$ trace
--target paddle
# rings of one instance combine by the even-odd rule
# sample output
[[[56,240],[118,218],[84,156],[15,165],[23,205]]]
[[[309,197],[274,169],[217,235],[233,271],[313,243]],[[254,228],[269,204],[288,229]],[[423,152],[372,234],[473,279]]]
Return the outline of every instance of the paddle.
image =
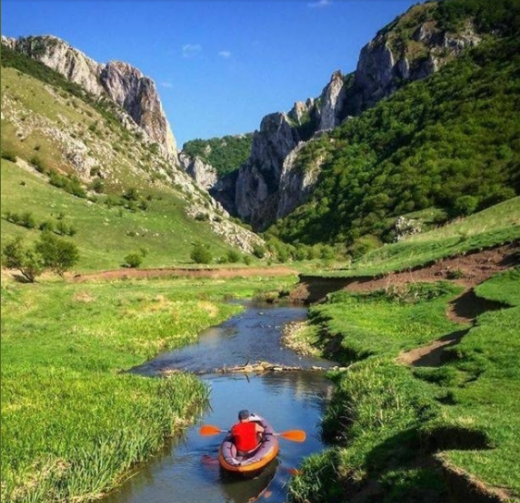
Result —
[[[306,438],[306,433],[302,430],[289,430],[289,431],[278,433],[274,433],[274,435],[279,436],[287,440],[298,442],[304,442]],[[203,436],[209,436],[218,434],[223,433],[227,433],[228,431],[212,425],[204,425],[200,428],[199,433]]]

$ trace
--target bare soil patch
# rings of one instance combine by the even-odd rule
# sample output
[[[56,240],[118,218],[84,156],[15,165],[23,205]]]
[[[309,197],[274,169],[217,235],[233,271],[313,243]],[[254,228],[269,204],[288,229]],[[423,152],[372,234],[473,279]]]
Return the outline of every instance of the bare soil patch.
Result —
[[[83,282],[105,280],[138,279],[145,279],[161,277],[178,277],[223,279],[228,278],[262,276],[285,276],[299,274],[296,270],[286,267],[245,267],[243,268],[195,269],[185,268],[167,268],[145,269],[120,269],[93,273],[79,274],[70,279],[75,282]]]

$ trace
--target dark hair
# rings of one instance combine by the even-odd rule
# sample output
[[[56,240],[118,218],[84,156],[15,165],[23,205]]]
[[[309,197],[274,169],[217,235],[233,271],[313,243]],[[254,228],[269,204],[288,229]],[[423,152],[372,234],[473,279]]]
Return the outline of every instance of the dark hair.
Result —
[[[245,419],[249,418],[250,414],[248,410],[244,409],[245,410],[241,410],[238,414],[238,418],[242,420]]]

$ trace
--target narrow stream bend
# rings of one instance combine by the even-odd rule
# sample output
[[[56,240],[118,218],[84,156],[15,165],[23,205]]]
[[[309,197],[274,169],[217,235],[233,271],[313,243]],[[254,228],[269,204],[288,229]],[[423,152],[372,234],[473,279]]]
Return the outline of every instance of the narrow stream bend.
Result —
[[[170,445],[120,488],[105,499],[105,503],[244,503],[257,500],[280,503],[286,500],[286,485],[293,469],[298,467],[303,458],[324,448],[319,433],[319,424],[326,402],[332,391],[331,385],[322,373],[305,370],[294,372],[265,374],[261,376],[237,374],[215,374],[214,370],[225,366],[242,365],[247,362],[264,361],[309,369],[313,366],[330,367],[335,364],[321,359],[301,357],[280,344],[281,329],[287,322],[305,319],[306,310],[302,308],[247,304],[245,311],[216,327],[212,327],[202,334],[197,343],[179,350],[162,354],[153,360],[133,370],[144,375],[156,375],[168,369],[181,369],[204,374],[200,377],[208,384],[211,390],[211,406],[198,425],[188,430],[183,438]],[[307,433],[307,441],[301,444],[280,439],[280,456],[255,479],[243,479],[230,476],[220,469],[217,458],[218,449],[222,436],[202,437],[197,433],[200,424],[212,424],[227,429],[236,421],[237,411],[245,408],[262,415],[280,432],[292,429],[304,429]]]

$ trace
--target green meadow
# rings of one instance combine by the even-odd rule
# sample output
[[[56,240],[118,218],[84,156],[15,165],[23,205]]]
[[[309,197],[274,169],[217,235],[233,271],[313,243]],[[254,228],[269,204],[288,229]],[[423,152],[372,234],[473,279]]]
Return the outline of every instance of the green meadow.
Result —
[[[125,371],[167,349],[172,349],[193,342],[204,328],[217,324],[241,309],[238,305],[225,303],[226,298],[249,297],[290,284],[294,279],[248,278],[222,281],[214,280],[124,281],[112,283],[67,284],[56,282],[22,285],[6,279],[2,284],[2,342],[1,349],[2,423],[2,500],[14,502],[91,500],[118,484],[136,464],[146,459],[164,443],[166,437],[178,434],[206,403],[208,391],[195,376],[180,373],[158,380],[130,374]]]
[[[520,376],[516,356],[520,348],[520,268],[497,276],[480,285],[475,291],[479,297],[504,303],[504,309],[486,312],[478,317],[474,326],[456,324],[446,319],[447,303],[457,295],[457,289],[450,285],[441,284],[413,286],[396,296],[388,292],[375,292],[363,295],[343,293],[330,294],[327,303],[310,308],[310,319],[314,344],[349,367],[348,371],[331,376],[336,384],[335,395],[323,421],[323,433],[335,446],[322,454],[310,457],[302,467],[302,473],[291,481],[290,490],[296,501],[308,500],[313,502],[346,501],[346,494],[354,495],[370,486],[381,502],[411,501],[419,493],[445,502],[447,495],[442,470],[459,470],[484,483],[487,487],[501,489],[515,501],[520,497],[520,479],[517,468],[517,450],[520,440],[520,412],[517,399],[520,392]],[[400,352],[425,345],[453,332],[468,329],[460,343],[445,349],[446,356],[439,367],[408,367],[395,360]]]

